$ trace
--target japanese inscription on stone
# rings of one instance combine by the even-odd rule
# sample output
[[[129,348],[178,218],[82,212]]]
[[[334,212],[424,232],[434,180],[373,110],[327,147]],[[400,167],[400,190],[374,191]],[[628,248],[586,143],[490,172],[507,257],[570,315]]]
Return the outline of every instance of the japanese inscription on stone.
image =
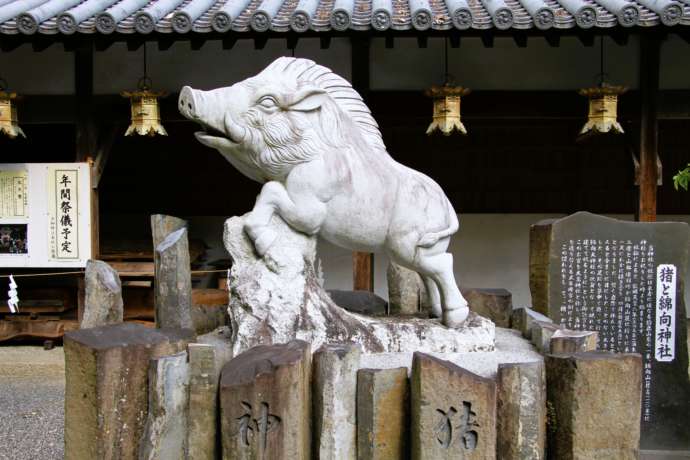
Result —
[[[561,324],[569,329],[599,331],[598,348],[623,353],[637,352],[642,354],[645,363],[650,363],[654,351],[647,345],[653,342],[655,270],[655,247],[646,240],[639,241],[611,239],[571,239],[561,244],[560,255],[561,293],[563,301],[560,306]],[[651,415],[651,366],[645,366],[643,385],[643,419],[649,422]]]
[[[244,447],[250,447],[255,442],[259,442],[261,451],[265,452],[267,444],[268,435],[279,428],[281,423],[281,418],[273,414],[269,413],[269,404],[265,402],[260,403],[258,410],[258,416],[255,417],[250,403],[242,400],[241,405],[246,412],[238,419],[239,433],[241,438],[241,442]]]
[[[690,409],[690,381],[687,374],[688,358],[685,328],[676,326],[684,321],[683,280],[687,262],[690,233],[687,224],[675,222],[642,223],[628,222],[581,212],[562,219],[540,222],[532,227],[530,237],[530,283],[534,308],[549,315],[554,321],[569,329],[598,331],[598,349],[624,353],[639,353],[643,360],[643,387],[641,417],[642,422],[641,445],[643,449],[690,449],[690,427],[687,423],[687,414]]]
[[[453,442],[461,442],[464,449],[471,451],[476,449],[478,441],[478,432],[474,429],[480,427],[476,420],[476,413],[471,410],[471,403],[463,401],[460,412],[453,406],[450,406],[447,411],[437,409],[440,419],[438,424],[435,429],[436,440],[444,448],[448,449]]]
[[[668,362],[673,361],[675,354],[675,344],[674,340],[675,330],[676,286],[676,269],[675,265],[665,264],[657,268],[656,322],[655,343],[655,359],[660,362]]]

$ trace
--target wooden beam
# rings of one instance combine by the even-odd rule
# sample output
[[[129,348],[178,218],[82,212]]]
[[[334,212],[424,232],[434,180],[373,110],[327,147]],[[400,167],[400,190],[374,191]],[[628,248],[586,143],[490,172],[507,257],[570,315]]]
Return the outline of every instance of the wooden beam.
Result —
[[[641,95],[640,122],[640,147],[639,196],[638,219],[643,222],[656,222],[658,170],[657,166],[658,144],[657,101],[659,82],[660,40],[653,34],[643,34],[640,38],[640,91]]]
[[[352,82],[353,86],[362,96],[366,101],[370,87],[370,40],[366,37],[353,37],[351,43],[351,56]],[[359,252],[353,252],[353,289],[358,290],[374,291],[374,254]]]
[[[374,254],[363,252],[353,252],[353,289],[356,290],[374,291]]]

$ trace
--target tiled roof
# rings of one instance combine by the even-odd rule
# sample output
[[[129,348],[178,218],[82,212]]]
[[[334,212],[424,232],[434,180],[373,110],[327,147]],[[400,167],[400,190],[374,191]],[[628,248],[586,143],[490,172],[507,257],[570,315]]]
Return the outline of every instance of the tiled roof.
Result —
[[[599,28],[665,25],[690,25],[690,0],[527,0],[0,0],[0,34],[14,34],[133,33],[147,34],[153,32],[167,33],[248,31],[305,32],[311,30],[316,32],[355,30],[396,30],[498,29]]]

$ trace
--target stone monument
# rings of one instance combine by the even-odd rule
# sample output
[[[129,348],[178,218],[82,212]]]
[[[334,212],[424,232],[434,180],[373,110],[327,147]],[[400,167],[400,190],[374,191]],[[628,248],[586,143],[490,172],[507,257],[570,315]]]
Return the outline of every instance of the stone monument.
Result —
[[[690,450],[690,425],[686,422],[690,408],[690,382],[688,378],[688,350],[686,342],[685,311],[683,282],[685,278],[690,233],[687,224],[674,222],[644,223],[622,221],[583,212],[562,219],[539,222],[531,228],[530,281],[534,308],[568,329],[598,332],[598,349],[623,353],[640,353],[643,359],[643,379],[641,448],[649,450]]]
[[[453,276],[453,257],[447,250],[451,237],[459,227],[456,212],[438,184],[428,177],[394,161],[387,151],[377,124],[361,97],[345,79],[308,59],[280,57],[257,75],[228,87],[204,92],[184,86],[179,96],[179,111],[203,127],[195,136],[202,144],[216,149],[242,173],[263,185],[254,207],[242,224],[259,256],[266,256],[279,241],[280,230],[272,224],[274,216],[280,217],[294,230],[310,236],[318,235],[335,244],[355,251],[384,252],[395,262],[420,273],[428,289],[433,312],[449,327],[460,327],[467,319],[469,310]]]

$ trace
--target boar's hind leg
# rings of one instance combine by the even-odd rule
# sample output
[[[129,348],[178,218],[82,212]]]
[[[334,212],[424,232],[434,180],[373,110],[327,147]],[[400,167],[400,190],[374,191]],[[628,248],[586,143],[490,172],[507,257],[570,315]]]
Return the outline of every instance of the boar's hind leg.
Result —
[[[430,248],[419,247],[416,258],[417,267],[425,279],[429,277],[436,283],[441,293],[442,313],[442,321],[445,326],[450,327],[458,327],[464,322],[468,315],[469,311],[467,302],[459,291],[453,272],[453,258],[452,254],[445,252],[448,245],[449,237],[438,241],[438,242]]]
[[[259,255],[263,256],[276,239],[277,233],[268,226],[272,217],[275,212],[289,225],[296,230],[311,235],[318,233],[326,215],[326,206],[313,195],[307,193],[291,197],[283,185],[275,181],[265,183],[250,214],[245,223],[245,230],[252,240]]]

